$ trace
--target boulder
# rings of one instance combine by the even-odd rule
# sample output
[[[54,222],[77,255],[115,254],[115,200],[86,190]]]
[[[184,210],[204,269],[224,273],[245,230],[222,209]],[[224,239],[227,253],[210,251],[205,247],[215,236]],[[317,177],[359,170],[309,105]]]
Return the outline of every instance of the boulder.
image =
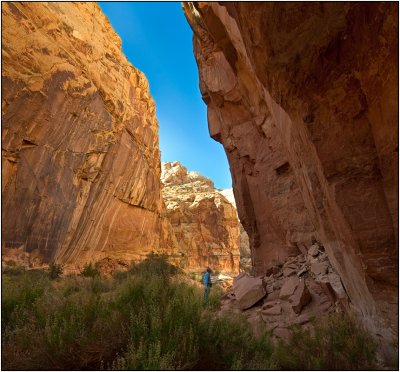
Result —
[[[266,293],[265,289],[264,289],[262,280],[258,278],[255,278],[244,275],[235,281],[233,291],[238,302],[241,310],[248,309],[264,297],[265,297]]]
[[[294,293],[289,299],[290,303],[291,301],[293,311],[297,314],[300,314],[303,307],[310,303],[312,299],[311,295],[306,285],[305,284],[304,280],[300,280],[300,281],[296,288]]]
[[[270,301],[274,300],[278,300],[279,298],[280,291],[279,290],[275,290],[271,293],[268,293],[268,295],[267,300]]]
[[[293,323],[293,324],[302,325],[307,323],[311,321],[315,316],[313,313],[305,313],[307,314],[303,314],[299,315]]]
[[[340,278],[338,274],[334,272],[328,274],[329,283],[335,294],[337,298],[347,298],[347,296],[345,290],[343,286]]]
[[[314,275],[318,276],[327,274],[328,269],[329,265],[328,262],[324,261],[325,262],[320,262],[312,263],[311,266],[311,271]]]
[[[274,290],[273,284],[267,284],[265,287],[267,294],[271,294]]]
[[[269,276],[265,276],[263,279],[263,280],[266,284],[270,284],[274,282],[274,277],[271,273]]]
[[[273,307],[277,304],[277,301],[273,300],[272,301],[268,300],[262,305],[262,308],[263,310],[272,308]]]
[[[235,286],[238,281],[246,276],[246,273],[244,272],[239,273],[235,278],[234,276],[233,283],[233,287],[235,287]]]
[[[283,269],[283,275],[286,277],[293,276],[291,275],[296,275],[297,273],[297,269],[289,267]]]
[[[230,291],[227,292],[226,292],[221,296],[221,300],[230,299],[235,298],[234,293]]]
[[[297,274],[298,278],[299,277],[304,274],[308,271],[307,267],[303,267]]]
[[[292,276],[285,280],[280,292],[279,297],[279,298],[284,300],[289,298],[290,297],[294,294],[296,289],[300,282],[300,279],[296,276]]]
[[[274,306],[269,308],[266,308],[262,310],[262,314],[267,315],[272,315],[272,316],[276,315],[280,315],[282,313],[282,309],[281,305],[278,304]],[[263,308],[265,306],[264,304]]]
[[[326,314],[324,313],[329,312],[330,308],[331,309],[333,305],[329,301],[325,302],[321,304],[320,304],[319,308],[318,308],[321,314]]]
[[[314,244],[309,248],[308,253],[308,254],[314,257],[318,256],[319,252],[319,248],[318,244]]]
[[[324,292],[328,297],[331,302],[331,303],[335,303],[338,298],[335,291],[334,290],[329,282],[318,282],[318,283]]]

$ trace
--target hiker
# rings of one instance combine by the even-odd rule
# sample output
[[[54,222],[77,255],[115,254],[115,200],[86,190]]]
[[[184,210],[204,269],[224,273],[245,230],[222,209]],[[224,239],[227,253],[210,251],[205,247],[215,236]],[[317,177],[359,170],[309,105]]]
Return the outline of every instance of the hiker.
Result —
[[[210,289],[212,286],[211,280],[211,276],[212,270],[208,267],[204,276],[203,282],[204,284],[204,301],[207,305],[208,301],[208,298],[210,290]]]

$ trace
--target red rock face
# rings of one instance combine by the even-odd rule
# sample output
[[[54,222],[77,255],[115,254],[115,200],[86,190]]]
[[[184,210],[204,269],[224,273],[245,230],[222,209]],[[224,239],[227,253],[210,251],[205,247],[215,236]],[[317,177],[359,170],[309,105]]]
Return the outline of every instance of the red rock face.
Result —
[[[227,273],[238,274],[239,268],[240,252],[239,248],[240,238],[240,228],[235,208],[222,194],[215,189],[212,181],[197,172],[188,172],[187,168],[178,162],[167,162],[162,164],[162,172],[161,179],[163,183],[162,195],[166,206],[166,211],[168,219],[171,223],[179,248],[180,258],[179,265],[187,271],[203,271],[209,266],[214,272],[219,271]]]
[[[352,303],[381,333],[388,324],[396,327],[397,304],[398,146],[398,5],[393,3],[256,3],[204,3],[184,4],[186,16],[194,32],[194,50],[199,69],[201,91],[208,108],[209,135],[223,144],[229,160],[239,216],[249,236],[256,270],[262,273],[273,260],[283,260],[297,250],[303,251],[310,246],[314,238],[323,244],[333,265],[340,275]]]
[[[2,176],[2,238],[4,247],[23,247],[26,252],[39,251],[44,259],[77,265],[107,257],[131,260],[141,258],[151,251],[173,252],[175,248],[171,226],[164,221],[161,196],[158,130],[154,101],[149,95],[147,79],[127,61],[121,50],[121,42],[96,3],[8,3],[2,6]]]

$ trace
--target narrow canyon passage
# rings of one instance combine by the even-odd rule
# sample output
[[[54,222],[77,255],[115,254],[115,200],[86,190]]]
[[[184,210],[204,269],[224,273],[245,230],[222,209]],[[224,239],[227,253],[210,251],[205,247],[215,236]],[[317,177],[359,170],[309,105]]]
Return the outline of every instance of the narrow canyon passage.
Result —
[[[236,279],[236,292],[227,293],[223,307],[234,303],[240,311],[248,309],[267,295],[263,315],[265,319],[290,312],[290,321],[306,323],[303,307],[315,308],[315,315],[336,305],[357,313],[372,332],[387,341],[398,336],[398,13],[397,3],[310,3],[256,3],[183,3],[183,12],[193,32],[193,48],[198,67],[200,91],[207,108],[209,136],[221,143],[229,161],[235,204],[206,177],[177,162],[160,163],[159,123],[146,76],[128,61],[122,50],[121,40],[97,3],[2,3],[2,261],[21,259],[26,265],[39,266],[54,261],[78,269],[88,262],[114,261],[126,266],[130,262],[141,261],[150,253],[168,254],[170,261],[197,272],[209,265],[235,275],[241,271],[240,250],[247,255],[242,263],[252,264],[253,277],[242,275]],[[248,316],[259,319],[258,312]]]

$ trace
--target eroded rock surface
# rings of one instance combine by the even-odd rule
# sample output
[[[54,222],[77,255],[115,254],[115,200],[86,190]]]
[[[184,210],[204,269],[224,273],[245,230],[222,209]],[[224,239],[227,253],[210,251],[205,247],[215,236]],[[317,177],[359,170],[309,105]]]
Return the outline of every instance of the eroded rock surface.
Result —
[[[249,236],[256,272],[262,274],[273,260],[284,261],[288,257],[305,252],[315,238],[323,244],[332,264],[340,276],[353,305],[372,329],[386,338],[397,334],[398,270],[397,248],[398,202],[398,3],[256,3],[218,3],[197,2],[183,4],[186,16],[194,32],[194,50],[199,69],[201,91],[208,108],[209,135],[223,144],[230,164],[239,217]]]
[[[36,3],[12,2],[2,5],[2,238],[4,247],[21,249],[27,252],[38,251],[45,261],[53,260],[82,266],[83,262],[100,260],[106,257],[133,260],[141,259],[150,251],[172,253],[176,249],[172,230],[163,216],[160,177],[160,156],[158,142],[158,129],[154,102],[150,94],[145,76],[127,61],[121,50],[121,41],[96,3]]]
[[[239,223],[235,209],[228,200],[215,189],[211,180],[196,172],[188,172],[187,168],[177,162],[162,163],[162,181],[164,185],[162,192],[166,206],[167,214],[172,226],[179,245],[179,250],[182,256],[181,264],[186,270],[203,271],[208,265],[215,271],[221,271],[235,273],[239,272],[239,261],[240,257],[239,246]]]

